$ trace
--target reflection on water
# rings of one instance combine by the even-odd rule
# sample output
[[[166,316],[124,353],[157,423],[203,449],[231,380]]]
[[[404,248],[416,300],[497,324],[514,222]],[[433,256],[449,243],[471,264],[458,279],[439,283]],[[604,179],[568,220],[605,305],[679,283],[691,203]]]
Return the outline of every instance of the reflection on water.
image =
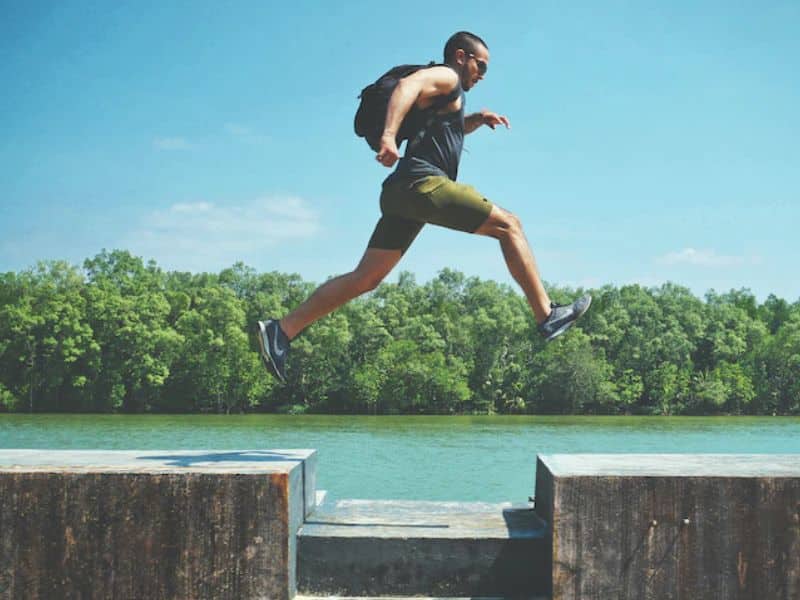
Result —
[[[317,485],[337,498],[370,498],[524,502],[533,492],[536,454],[587,452],[626,453],[800,453],[800,418],[774,417],[557,417],[523,416],[407,417],[246,415],[228,416],[27,415],[0,415],[0,448],[85,449],[183,449],[229,450],[256,449],[316,449],[319,453]]]

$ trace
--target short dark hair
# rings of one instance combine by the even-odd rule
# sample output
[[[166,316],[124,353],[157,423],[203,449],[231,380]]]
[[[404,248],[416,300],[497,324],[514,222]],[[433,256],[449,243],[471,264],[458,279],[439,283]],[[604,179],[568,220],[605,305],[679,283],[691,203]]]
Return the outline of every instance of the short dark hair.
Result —
[[[488,45],[478,36],[472,33],[465,31],[459,31],[451,36],[446,43],[444,49],[444,63],[449,62],[455,54],[456,50],[460,48],[467,52],[473,53],[477,51],[480,44],[488,50]]]

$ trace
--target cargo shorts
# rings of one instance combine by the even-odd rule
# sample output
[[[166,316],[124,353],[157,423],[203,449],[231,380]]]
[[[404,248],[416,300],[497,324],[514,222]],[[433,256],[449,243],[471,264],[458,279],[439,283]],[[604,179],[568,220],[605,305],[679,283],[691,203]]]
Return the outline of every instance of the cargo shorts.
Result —
[[[368,244],[369,248],[400,250],[404,254],[424,225],[429,223],[461,231],[473,233],[486,221],[492,209],[493,204],[479,193],[474,187],[456,182],[444,176],[427,176],[412,182],[400,180],[391,182],[384,186],[380,197],[381,217],[377,224]]]

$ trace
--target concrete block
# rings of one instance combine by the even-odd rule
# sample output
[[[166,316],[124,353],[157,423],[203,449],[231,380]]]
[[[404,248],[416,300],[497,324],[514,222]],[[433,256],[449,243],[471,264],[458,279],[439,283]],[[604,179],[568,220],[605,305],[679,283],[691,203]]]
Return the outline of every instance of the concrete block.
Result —
[[[248,598],[291,599],[295,593],[295,535],[306,513],[313,509],[307,498],[315,498],[314,450],[170,451],[74,451],[0,450],[0,598],[48,599],[57,598],[210,598],[231,599]]]
[[[540,455],[536,475],[536,511],[553,530],[548,553],[552,565],[552,600],[603,598],[629,599],[755,599],[787,600],[800,598],[800,455]]]

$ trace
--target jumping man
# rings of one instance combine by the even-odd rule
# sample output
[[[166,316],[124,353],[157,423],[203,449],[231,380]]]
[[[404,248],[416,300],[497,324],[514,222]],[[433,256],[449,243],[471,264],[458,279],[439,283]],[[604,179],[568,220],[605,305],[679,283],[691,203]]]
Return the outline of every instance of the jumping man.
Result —
[[[485,78],[489,63],[489,49],[481,38],[468,32],[459,32],[450,37],[444,48],[444,64],[423,68],[400,80],[390,98],[384,130],[376,160],[388,168],[397,163],[396,169],[384,180],[380,201],[382,215],[355,270],[325,282],[303,303],[282,318],[258,321],[258,337],[264,364],[280,381],[285,381],[285,364],[291,340],[312,323],[354,298],[374,289],[393,269],[426,223],[495,238],[499,241],[509,271],[524,293],[537,321],[539,332],[549,341],[566,331],[589,307],[592,297],[585,295],[569,305],[556,305],[551,302],[538,274],[536,263],[517,217],[486,199],[473,187],[456,182],[464,136],[485,125],[493,129],[500,125],[510,128],[509,119],[490,110],[465,115],[465,93]],[[404,118],[414,108],[424,112],[443,96],[454,98],[429,121],[422,138],[400,158],[396,137]]]

